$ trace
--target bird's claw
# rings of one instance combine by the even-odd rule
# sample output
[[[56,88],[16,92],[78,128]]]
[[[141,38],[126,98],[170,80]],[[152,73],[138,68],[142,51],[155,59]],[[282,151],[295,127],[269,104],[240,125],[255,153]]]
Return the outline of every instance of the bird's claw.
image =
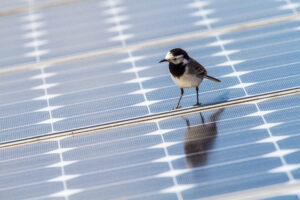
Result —
[[[182,107],[180,106],[176,106],[176,107],[171,110],[181,109],[180,108]]]
[[[200,106],[202,104],[200,103],[196,103],[196,104],[192,106]]]

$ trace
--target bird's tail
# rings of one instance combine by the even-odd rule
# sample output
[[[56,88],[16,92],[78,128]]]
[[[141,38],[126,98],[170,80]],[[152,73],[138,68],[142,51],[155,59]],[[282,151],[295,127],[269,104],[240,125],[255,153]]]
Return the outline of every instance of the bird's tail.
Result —
[[[217,82],[222,82],[220,80],[215,78],[208,75],[204,75],[204,79],[205,78],[209,80]]]

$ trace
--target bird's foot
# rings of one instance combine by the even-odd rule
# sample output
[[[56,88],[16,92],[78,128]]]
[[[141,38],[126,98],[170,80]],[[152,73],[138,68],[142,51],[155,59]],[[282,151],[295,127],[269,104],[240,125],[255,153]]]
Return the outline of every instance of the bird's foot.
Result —
[[[201,105],[201,103],[197,103],[194,105],[192,106],[197,106],[197,107]]]
[[[181,109],[180,108],[182,107],[180,106],[176,106],[176,107],[171,110]]]

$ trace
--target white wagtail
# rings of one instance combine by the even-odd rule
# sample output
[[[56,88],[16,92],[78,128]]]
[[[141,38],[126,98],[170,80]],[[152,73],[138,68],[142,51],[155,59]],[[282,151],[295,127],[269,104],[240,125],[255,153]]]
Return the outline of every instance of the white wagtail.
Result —
[[[206,69],[199,63],[188,55],[187,52],[182,49],[178,48],[176,48],[169,51],[164,59],[159,62],[159,63],[167,61],[169,62],[169,69],[171,76],[172,80],[174,81],[176,85],[180,87],[181,93],[178,103],[175,109],[181,108],[180,107],[180,102],[182,97],[184,93],[184,89],[182,88],[196,88],[197,98],[197,103],[193,106],[197,106],[200,105],[199,100],[199,95],[198,93],[199,89],[198,87],[204,78],[217,82],[221,81],[217,79],[208,75]]]

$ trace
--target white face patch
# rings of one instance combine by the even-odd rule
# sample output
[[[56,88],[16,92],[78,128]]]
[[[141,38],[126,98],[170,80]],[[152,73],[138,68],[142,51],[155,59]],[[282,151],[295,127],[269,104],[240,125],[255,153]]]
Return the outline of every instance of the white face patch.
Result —
[[[173,54],[170,52],[168,52],[165,57],[166,60],[170,60],[174,58]]]
[[[165,59],[174,64],[178,64],[182,63],[187,64],[188,62],[187,60],[183,58],[183,55],[174,56],[171,52],[168,52],[165,58]]]

